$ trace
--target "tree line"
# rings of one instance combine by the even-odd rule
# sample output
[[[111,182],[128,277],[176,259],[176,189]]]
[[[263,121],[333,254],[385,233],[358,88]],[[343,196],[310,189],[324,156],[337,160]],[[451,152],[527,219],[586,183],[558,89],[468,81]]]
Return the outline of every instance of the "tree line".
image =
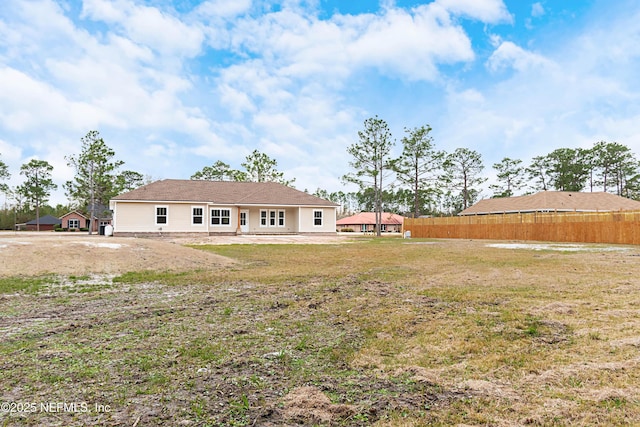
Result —
[[[347,148],[349,172],[341,177],[343,182],[357,185],[358,190],[351,192],[330,192],[318,187],[313,194],[339,204],[344,214],[360,211],[375,211],[378,225],[383,211],[387,211],[413,217],[454,215],[476,202],[484,190],[482,186],[487,180],[483,175],[485,167],[480,152],[466,148],[458,148],[449,153],[436,147],[429,125],[408,129],[400,140],[401,150],[399,157],[391,156],[396,144],[385,121],[376,116],[365,120],[363,129],[358,132],[358,141]],[[14,209],[10,212],[6,206],[0,215],[0,228],[11,228],[15,222],[24,222],[34,215],[52,214],[58,217],[71,210],[78,210],[93,217],[102,216],[113,196],[151,182],[150,178],[130,170],[120,170],[125,162],[115,159],[115,152],[106,144],[97,131],[89,131],[81,140],[81,153],[64,158],[75,171],[74,179],[63,184],[70,204],[53,208],[48,203],[51,192],[58,187],[51,178],[53,168],[47,161],[34,159],[22,165],[19,172],[24,178],[23,183],[12,188],[5,183],[11,176],[6,164],[0,158],[0,190],[13,201]],[[559,148],[548,154],[534,157],[527,166],[520,160],[506,157],[492,165],[496,175],[495,183],[490,185],[491,197],[508,197],[543,190],[572,191],[603,191],[634,199],[640,199],[640,163],[629,148],[617,142],[598,141],[589,149]],[[219,160],[194,173],[190,178],[196,180],[274,182],[292,186],[296,179],[285,179],[283,172],[277,170],[277,161],[255,149],[241,164],[243,171]]]
[[[346,148],[351,158],[349,164],[351,171],[342,178],[344,182],[357,184],[360,191],[353,193],[331,193],[318,189],[315,194],[341,204],[348,210],[355,205],[357,210],[375,211],[378,225],[381,212],[388,211],[416,217],[423,215],[438,216],[457,214],[477,201],[483,190],[482,186],[487,180],[482,174],[485,167],[480,152],[466,148],[458,148],[450,153],[437,149],[430,133],[433,129],[428,125],[405,130],[406,135],[401,138],[401,155],[392,157],[392,150],[395,145],[386,122],[376,116],[365,120],[363,130],[358,133],[359,141]],[[521,160],[505,157],[494,165],[496,183],[490,185],[491,197],[506,197],[546,190],[567,191],[603,191],[634,199],[640,199],[640,163],[629,148],[617,142],[598,141],[590,149],[559,148],[546,155],[534,157],[527,167]]]

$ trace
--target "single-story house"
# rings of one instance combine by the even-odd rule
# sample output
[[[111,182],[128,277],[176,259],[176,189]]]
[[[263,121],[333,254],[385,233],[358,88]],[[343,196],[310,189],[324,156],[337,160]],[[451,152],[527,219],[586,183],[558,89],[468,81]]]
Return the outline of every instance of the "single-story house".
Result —
[[[94,221],[91,221],[88,216],[85,215],[78,211],[73,211],[63,215],[60,219],[62,228],[70,230],[77,230],[82,228],[87,229],[93,224],[92,232],[99,232],[101,227],[111,224],[111,218],[104,217],[98,218],[94,217]]]
[[[640,202],[605,192],[573,192],[551,191],[542,191],[532,195],[501,198],[484,199],[459,213],[458,215],[478,215],[541,212],[600,212],[630,210],[640,210]]]
[[[110,208],[113,213],[113,235],[126,235],[180,233],[216,235],[255,234],[334,234],[336,229],[336,216],[337,204],[275,182],[241,182],[167,179],[151,183],[111,199]]]
[[[39,231],[51,231],[60,226],[61,220],[54,216],[50,215],[46,215],[36,219],[32,220],[25,223],[26,229],[28,231],[38,231],[38,222],[39,224]]]
[[[88,228],[90,222],[88,217],[77,211],[73,211],[63,215],[60,219],[62,228],[70,230],[76,230],[82,228]]]
[[[339,230],[343,230],[347,229],[358,232],[371,232],[375,231],[376,221],[376,216],[375,212],[362,212],[352,216],[340,219],[335,223]],[[381,218],[381,232],[401,232],[404,219],[403,216],[391,213],[383,212]]]

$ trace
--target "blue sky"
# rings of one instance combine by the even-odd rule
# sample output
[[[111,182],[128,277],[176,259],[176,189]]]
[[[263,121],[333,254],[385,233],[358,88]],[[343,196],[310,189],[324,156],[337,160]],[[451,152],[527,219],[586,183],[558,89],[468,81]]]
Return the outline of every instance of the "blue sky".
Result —
[[[481,195],[489,197],[494,164],[505,156],[528,161],[560,147],[590,147],[599,140],[620,142],[640,155],[640,4],[630,0],[437,0],[433,1],[257,0],[4,0],[0,13],[0,156],[13,174],[10,185],[22,183],[18,168],[32,158],[48,160],[54,167],[54,179],[60,186],[74,176],[63,157],[79,153],[81,138],[90,130],[97,130],[127,168],[155,178],[185,178],[220,159],[237,169],[254,148],[269,155],[298,189],[345,190],[339,178],[349,171],[346,148],[355,141],[365,119],[377,115],[388,122],[399,151],[404,129],[430,124],[436,147],[450,152],[462,146],[481,152],[489,182]],[[67,203],[62,189],[52,196],[52,203]]]

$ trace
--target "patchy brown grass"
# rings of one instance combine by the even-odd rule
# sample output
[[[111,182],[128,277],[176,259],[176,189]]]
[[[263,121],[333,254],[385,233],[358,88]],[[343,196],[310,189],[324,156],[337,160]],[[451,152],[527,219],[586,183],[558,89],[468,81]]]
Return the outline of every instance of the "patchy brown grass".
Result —
[[[638,248],[609,253],[594,245],[589,252],[538,251],[491,248],[479,241],[432,241],[362,238],[348,244],[196,246],[199,250],[236,261],[178,271],[146,268],[114,277],[105,275],[16,277],[0,279],[0,403],[14,404],[14,413],[0,412],[0,425],[131,425],[266,426],[301,425],[353,426],[486,425],[624,425],[640,423],[639,384],[640,282],[637,278]],[[62,410],[44,411],[42,403],[66,403]],[[38,405],[34,411],[18,411],[17,403]]]

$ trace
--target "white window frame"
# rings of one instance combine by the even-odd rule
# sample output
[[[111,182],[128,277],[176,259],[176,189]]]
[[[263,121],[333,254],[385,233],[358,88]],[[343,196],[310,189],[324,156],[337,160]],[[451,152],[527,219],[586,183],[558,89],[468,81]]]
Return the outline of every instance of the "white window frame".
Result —
[[[322,227],[324,220],[323,222],[324,211],[322,210],[313,210],[313,226],[316,227]],[[320,220],[320,224],[316,224],[316,219],[318,219]],[[320,214],[318,218],[315,213],[319,213]]]
[[[210,225],[213,227],[227,227],[231,226],[231,221],[232,209],[227,207],[216,207],[214,208],[210,208]],[[214,225],[214,219],[219,219],[220,223]],[[224,218],[228,218],[228,223],[223,223]],[[214,214],[214,211],[220,211],[220,214]],[[224,211],[228,211],[228,215],[223,214]]]
[[[68,221],[67,225],[68,229],[79,229],[80,227],[80,220],[77,218],[70,218],[72,219],[68,219]]]
[[[169,221],[169,207],[166,205],[157,205],[154,207],[155,225],[161,226],[165,226],[168,225]],[[165,209],[165,211],[164,215],[160,215],[158,211],[160,209]],[[163,217],[165,218],[165,222],[158,222],[158,217]]]
[[[207,209],[203,206],[191,206],[191,225],[196,226],[205,226],[206,222],[205,214],[206,210]],[[199,215],[195,215],[195,209],[199,209],[201,210],[201,214]],[[195,222],[195,217],[199,217],[201,218],[201,222],[199,223]]]
[[[260,212],[260,220],[259,225],[260,227],[273,228],[275,227],[282,228],[286,227],[286,210],[275,210],[262,209]]]

